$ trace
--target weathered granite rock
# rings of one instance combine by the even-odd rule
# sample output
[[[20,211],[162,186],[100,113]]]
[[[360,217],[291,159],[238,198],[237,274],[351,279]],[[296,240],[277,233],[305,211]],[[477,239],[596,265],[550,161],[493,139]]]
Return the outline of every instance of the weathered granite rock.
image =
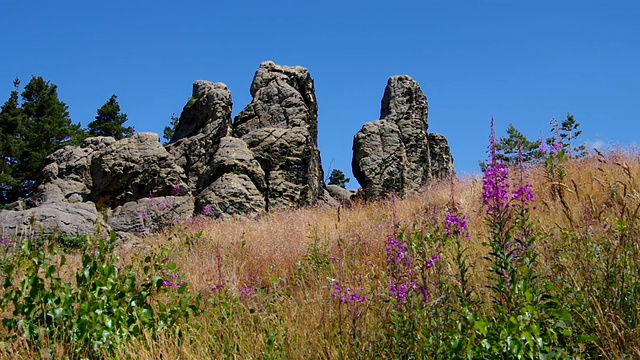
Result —
[[[37,207],[26,210],[18,211],[1,211],[0,216],[1,232],[3,237],[14,237],[23,238],[65,234],[71,236],[80,235],[95,234],[100,227],[105,235],[109,228],[103,221],[102,215],[98,213],[94,204],[90,202],[69,203],[67,202],[58,202],[56,203],[44,203]]]
[[[175,223],[180,220],[192,217],[194,210],[194,199],[190,196],[166,196],[150,198],[148,197],[125,203],[117,207],[112,211],[108,211],[108,223],[111,228],[118,233],[128,233],[143,234],[153,232]]]
[[[295,207],[316,204],[324,189],[323,174],[319,150],[317,146],[317,105],[313,81],[308,71],[301,67],[282,67],[269,61],[261,64],[254,77],[251,87],[252,101],[235,119],[233,125],[233,136],[242,138],[247,144],[264,171],[267,188],[265,194],[266,209]]]
[[[454,174],[453,159],[447,139],[443,135],[436,133],[429,133],[428,137],[430,160],[430,165],[432,176],[435,178],[445,178]]]
[[[92,178],[91,199],[99,209],[109,208],[113,209],[128,202],[137,200],[151,195],[157,197],[174,195],[183,196],[189,193],[186,177],[182,168],[176,165],[174,159],[159,142],[158,135],[151,133],[140,133],[119,141],[94,153],[91,159],[91,174]]]
[[[198,192],[205,188],[215,180],[209,176],[211,159],[216,150],[221,138],[231,135],[231,118],[232,102],[231,95],[225,84],[205,81],[196,81],[193,85],[192,96],[184,107],[174,134],[167,149],[176,159],[176,164],[184,169],[188,177],[192,192]]]
[[[340,186],[336,185],[327,185],[326,188],[330,196],[337,201],[342,204],[348,203],[355,194],[355,191],[348,190]]]
[[[245,174],[231,172],[224,174],[198,195],[197,204],[198,212],[215,217],[227,217],[233,215],[247,215],[258,214],[265,211],[266,207],[265,198],[263,194],[256,187],[254,182]]]
[[[395,123],[387,120],[379,120],[374,122],[365,124],[359,132],[354,137],[352,168],[353,173],[368,197],[376,197],[394,192],[403,196],[405,189],[405,168],[407,164],[407,158],[400,131]]]
[[[209,164],[207,177],[215,180],[197,195],[196,202],[196,209],[198,213],[206,213],[210,216],[219,217],[227,215],[236,215],[245,213],[257,213],[265,210],[265,199],[264,192],[266,191],[265,174],[251,151],[243,140],[231,137],[225,137],[219,140],[219,145]],[[203,211],[209,205],[209,211]]]
[[[436,164],[432,164],[430,137],[427,133],[427,116],[428,112],[427,99],[417,83],[408,76],[394,76],[389,79],[382,101],[381,112],[381,120],[365,124],[354,137],[352,167],[354,175],[362,187],[367,198],[387,197],[392,192],[400,196],[417,189],[431,179],[445,177],[451,175],[453,169],[451,156],[445,139],[441,135],[433,136],[434,150],[438,152]]]

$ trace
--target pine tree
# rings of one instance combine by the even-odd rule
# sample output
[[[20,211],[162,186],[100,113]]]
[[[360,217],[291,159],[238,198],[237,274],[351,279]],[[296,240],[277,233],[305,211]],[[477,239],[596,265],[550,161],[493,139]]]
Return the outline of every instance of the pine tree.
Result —
[[[110,136],[118,140],[134,135],[134,128],[130,126],[125,128],[123,125],[128,120],[126,114],[121,113],[121,108],[117,101],[117,96],[114,94],[102,107],[97,110],[97,115],[94,121],[88,124],[88,133],[92,136]]]
[[[20,81],[16,78],[13,83],[14,89],[11,93],[9,99],[4,103],[0,109],[0,204],[5,205],[18,199],[22,194],[21,182],[22,180],[18,170],[18,160],[22,154],[23,142],[20,135],[22,126],[24,121],[24,116],[22,110],[19,106],[19,87]]]
[[[67,105],[58,99],[57,86],[46,81],[41,77],[33,76],[21,94],[23,102],[21,108],[24,115],[24,123],[21,129],[21,137],[24,142],[24,150],[18,160],[18,167],[26,196],[34,189],[41,171],[45,164],[46,157],[58,149],[66,145],[78,145],[86,135],[79,124],[73,124],[70,118]]]
[[[340,170],[336,169],[334,169],[331,173],[329,177],[329,185],[337,185],[343,188],[346,188],[346,183],[350,182],[350,178],[345,178],[345,177],[344,173]]]
[[[516,165],[521,162],[525,164],[533,163],[540,160],[543,157],[539,150],[540,145],[540,141],[531,141],[516,128],[513,124],[509,124],[507,131],[508,136],[499,138],[496,144],[496,149],[497,151],[496,158],[503,163],[509,165]]]
[[[170,126],[166,126],[164,129],[163,133],[163,137],[166,141],[165,144],[169,143],[175,133],[175,131],[179,121],[179,118],[174,115],[176,114],[172,114],[171,119]]]
[[[587,155],[587,150],[584,145],[580,145],[576,147],[573,147],[574,140],[581,135],[582,131],[578,129],[580,125],[570,113],[567,113],[567,117],[561,124],[560,129],[559,127],[560,136],[564,144],[564,146],[570,158],[578,158],[583,157]]]

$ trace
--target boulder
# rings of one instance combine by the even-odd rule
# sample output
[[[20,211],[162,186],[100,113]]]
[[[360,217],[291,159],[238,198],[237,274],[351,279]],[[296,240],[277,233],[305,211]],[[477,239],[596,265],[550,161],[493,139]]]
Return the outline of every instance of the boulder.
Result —
[[[131,201],[135,201],[150,196],[158,197],[165,196],[183,196],[189,194],[189,189],[184,171],[181,167],[176,165],[174,159],[160,143],[158,135],[151,133],[138,133],[129,138],[122,139],[107,147],[94,153],[91,158],[91,174],[92,184],[90,197],[98,209],[115,208]]]
[[[341,204],[348,203],[355,194],[355,191],[351,191],[347,189],[337,185],[327,185],[326,188],[330,196]]]
[[[445,178],[454,174],[453,160],[447,140],[443,135],[436,133],[430,133],[428,136],[430,159],[430,165],[433,178]]]
[[[407,164],[407,158],[398,127],[393,121],[379,120],[364,125],[354,138],[352,166],[352,171],[368,198],[374,198],[394,192],[400,196],[404,195],[406,189],[404,180],[405,168]]]
[[[161,197],[147,197],[125,203],[109,212],[108,221],[109,226],[120,235],[124,233],[144,234],[154,232],[176,223],[182,219],[191,218],[194,212],[194,200],[192,196],[165,196]]]
[[[101,235],[105,235],[110,228],[104,223],[102,215],[98,212],[94,204],[90,202],[69,203],[67,202],[58,202],[56,203],[44,203],[37,207],[26,210],[18,211],[0,211],[0,218],[1,229],[3,237],[16,237],[22,239],[28,237],[32,238],[36,237],[54,235],[67,235],[72,236],[92,234]],[[100,229],[102,233],[96,234]]]
[[[230,172],[224,174],[197,196],[197,204],[198,212],[209,216],[218,217],[228,217],[234,215],[247,215],[258,214],[266,210],[265,196],[256,187],[254,182],[246,174]]]
[[[428,101],[417,83],[411,77],[404,75],[391,77],[388,81],[381,104],[381,120],[365,124],[354,137],[352,167],[353,174],[360,184],[367,198],[384,197],[392,193],[401,196],[417,189],[432,179],[450,176],[453,170],[452,160],[446,140],[442,135],[435,134],[431,137],[427,132]],[[431,155],[432,148],[436,153]],[[435,142],[431,147],[430,141]]]
[[[207,177],[215,180],[198,194],[196,200],[196,212],[205,213],[210,216],[219,217],[242,214],[244,210],[248,213],[256,213],[266,210],[265,193],[267,186],[265,182],[265,174],[258,161],[254,158],[254,154],[243,140],[231,137],[225,137],[220,140],[219,145],[210,162]],[[203,210],[208,206],[208,211]]]

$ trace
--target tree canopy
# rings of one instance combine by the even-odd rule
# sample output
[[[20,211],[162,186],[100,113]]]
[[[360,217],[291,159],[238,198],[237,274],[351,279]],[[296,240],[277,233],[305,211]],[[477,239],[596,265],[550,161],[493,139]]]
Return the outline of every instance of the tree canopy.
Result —
[[[134,135],[134,127],[125,127],[124,124],[128,119],[126,114],[122,113],[119,103],[117,101],[117,97],[114,93],[110,98],[102,107],[97,110],[97,115],[94,120],[88,124],[88,134],[92,136],[110,136],[118,140]]]
[[[45,162],[46,157],[58,149],[66,145],[78,145],[87,135],[81,128],[80,124],[73,124],[70,118],[67,105],[58,98],[57,86],[39,77],[33,76],[21,94],[22,102],[18,100],[19,80],[14,80],[14,89],[11,93],[9,98],[0,109],[0,137],[1,141],[0,150],[1,161],[0,168],[0,201],[5,205],[28,195],[34,190]]]
[[[346,184],[350,181],[350,178],[346,178],[344,174],[341,170],[335,169],[333,169],[329,177],[329,185],[337,185],[343,188],[346,188]]]

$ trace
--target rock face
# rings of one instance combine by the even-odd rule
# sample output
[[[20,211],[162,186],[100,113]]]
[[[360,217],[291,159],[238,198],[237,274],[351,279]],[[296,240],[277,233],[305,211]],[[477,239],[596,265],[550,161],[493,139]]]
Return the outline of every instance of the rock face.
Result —
[[[247,143],[249,148],[254,154],[265,174],[266,191],[265,195],[266,209],[311,205],[316,204],[324,188],[324,176],[321,164],[320,154],[317,144],[317,103],[315,95],[314,83],[308,71],[301,67],[281,67],[269,61],[261,64],[254,77],[250,90],[254,100],[235,118],[233,125],[233,136],[240,138]]]
[[[24,235],[26,230],[39,235],[41,231],[46,235],[58,233],[70,235],[94,234],[98,228],[106,232],[112,229],[118,232],[147,232],[157,228],[159,222],[187,217],[193,214],[194,203],[183,169],[175,164],[174,158],[162,147],[156,134],[142,133],[117,141],[111,137],[88,138],[79,148],[67,146],[51,154],[42,173],[43,177],[42,183],[27,203],[34,208],[25,210],[0,212],[0,221],[3,225],[2,236]]]
[[[275,209],[312,205],[324,196],[324,183],[319,150],[317,146],[317,106],[313,81],[306,69],[299,67],[284,67],[265,61],[256,72],[250,90],[253,100],[231,123],[231,96],[225,84],[198,81],[194,84],[192,96],[183,109],[175,134],[167,148],[187,174],[190,188],[195,196],[195,211],[218,217],[259,213]]]
[[[453,162],[446,139],[440,134],[427,134],[428,100],[417,83],[408,76],[393,76],[388,81],[382,101],[380,120],[365,124],[354,137],[352,166],[353,174],[361,185],[367,198],[378,198],[394,193],[400,196],[417,189],[431,179],[448,177],[453,173]]]

